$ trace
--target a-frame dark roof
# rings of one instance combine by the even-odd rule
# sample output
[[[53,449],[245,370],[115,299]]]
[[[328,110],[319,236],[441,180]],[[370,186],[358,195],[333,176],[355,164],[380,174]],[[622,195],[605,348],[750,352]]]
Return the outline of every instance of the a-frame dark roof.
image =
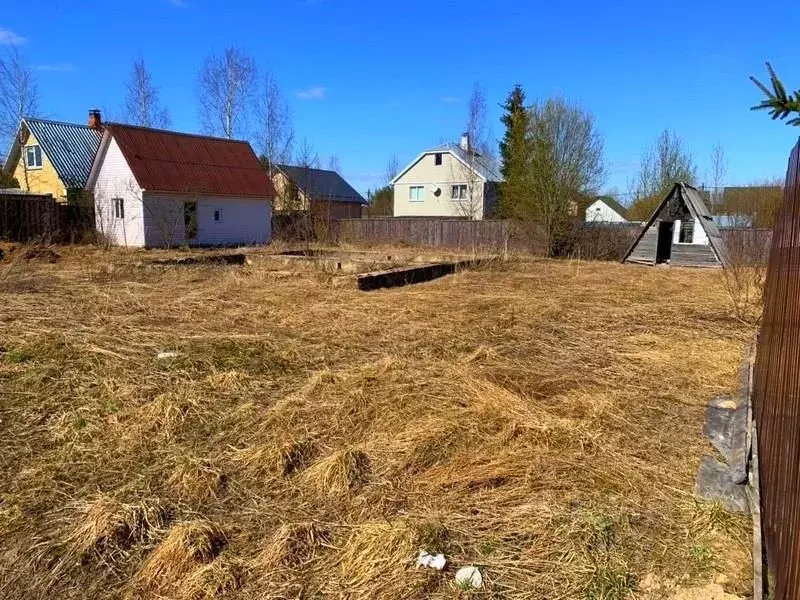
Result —
[[[725,245],[720,233],[698,190],[687,184],[677,182],[673,188],[656,208],[639,234],[624,255],[622,262],[626,261],[654,222],[668,201],[676,195],[681,199],[695,219],[695,223],[699,223],[704,230],[709,240],[709,244],[718,259],[723,266],[728,266],[729,259]]]

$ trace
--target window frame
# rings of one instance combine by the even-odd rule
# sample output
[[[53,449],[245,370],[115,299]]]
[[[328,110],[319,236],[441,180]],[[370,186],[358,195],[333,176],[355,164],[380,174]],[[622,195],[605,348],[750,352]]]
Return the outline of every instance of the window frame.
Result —
[[[443,153],[439,152],[434,154],[434,165],[437,166],[442,166],[443,164]]]
[[[678,244],[693,244],[694,235],[696,223],[695,219],[689,218],[691,219],[680,220],[680,227],[678,235]],[[689,241],[684,241],[684,234],[688,233]]]
[[[451,200],[458,201],[463,201],[467,199],[468,187],[466,184],[451,184],[451,192],[450,196]],[[457,194],[453,194],[455,190],[459,190]]]
[[[31,144],[24,147],[25,151],[24,156],[24,163],[26,169],[32,169],[37,170],[43,168],[43,160],[42,155],[41,148],[39,144]],[[38,158],[38,164],[30,164],[29,157],[29,151],[34,151],[35,158]]]
[[[421,185],[410,185],[409,188],[409,202],[424,202],[425,198],[424,197],[424,192],[425,186]],[[415,189],[419,191],[419,197],[415,198],[414,193]]]
[[[224,219],[223,210],[219,208],[215,208],[213,212],[213,221],[220,224],[224,222]]]
[[[125,220],[125,215],[124,198],[116,197],[112,199],[112,207],[114,219],[119,220]]]

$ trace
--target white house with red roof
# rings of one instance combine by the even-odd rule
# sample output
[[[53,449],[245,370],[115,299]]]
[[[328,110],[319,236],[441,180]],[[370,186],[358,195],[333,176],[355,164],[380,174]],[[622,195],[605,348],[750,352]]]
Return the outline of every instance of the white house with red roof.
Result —
[[[94,195],[96,227],[112,244],[130,247],[216,246],[264,244],[271,242],[272,203],[275,195],[273,184],[247,142],[111,123],[103,125],[103,134],[85,189]]]

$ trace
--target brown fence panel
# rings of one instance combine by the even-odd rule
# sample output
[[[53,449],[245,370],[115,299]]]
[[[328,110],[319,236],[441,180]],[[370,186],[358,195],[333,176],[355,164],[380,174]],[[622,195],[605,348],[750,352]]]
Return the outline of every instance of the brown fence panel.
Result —
[[[44,196],[29,194],[0,194],[0,239],[16,242],[27,242],[33,240],[43,240],[49,242],[73,242],[83,240],[86,234],[94,230],[94,213],[92,205],[66,204],[57,202],[52,196]]]
[[[764,310],[755,363],[753,403],[758,435],[759,466],[761,489],[763,530],[769,567],[774,576],[774,597],[778,600],[792,600],[800,598],[800,200],[798,174],[800,143],[792,150],[787,174],[784,203],[773,233],[764,293]]]
[[[507,251],[541,254],[546,252],[546,245],[541,231],[534,226],[507,220],[475,220],[431,218],[370,218],[366,219],[349,219],[334,221],[330,229],[330,241],[337,243],[381,244],[403,244],[451,249],[453,250],[498,252]],[[577,222],[565,234],[559,245],[559,254],[591,259],[618,260],[642,228],[640,224],[586,224]]]

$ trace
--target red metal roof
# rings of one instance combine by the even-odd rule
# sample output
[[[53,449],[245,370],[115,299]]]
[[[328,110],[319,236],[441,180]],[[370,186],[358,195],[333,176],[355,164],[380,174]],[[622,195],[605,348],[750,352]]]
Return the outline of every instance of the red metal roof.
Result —
[[[274,197],[276,193],[270,178],[264,170],[248,142],[202,136],[112,123],[107,123],[105,128],[117,142],[139,185],[146,191],[173,193],[249,197]]]

